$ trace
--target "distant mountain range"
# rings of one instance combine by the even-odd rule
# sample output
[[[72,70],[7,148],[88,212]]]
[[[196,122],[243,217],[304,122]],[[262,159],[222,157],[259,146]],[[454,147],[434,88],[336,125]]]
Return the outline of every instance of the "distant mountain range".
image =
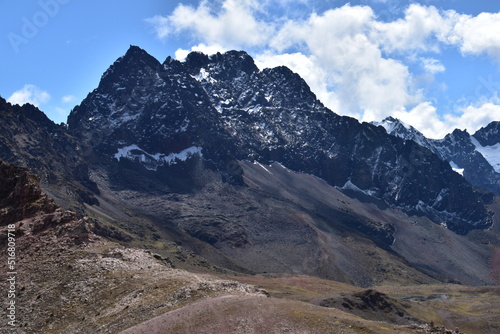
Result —
[[[472,184],[478,187],[492,192],[497,195],[500,195],[500,122],[495,121],[471,135],[467,131],[458,129],[447,135],[442,139],[436,140],[427,138],[416,129],[392,117],[388,117],[381,122],[375,122],[372,124],[384,127],[389,134],[393,135],[406,140],[411,140],[427,148],[433,152],[444,161],[449,162],[451,167],[458,173],[462,175]]]

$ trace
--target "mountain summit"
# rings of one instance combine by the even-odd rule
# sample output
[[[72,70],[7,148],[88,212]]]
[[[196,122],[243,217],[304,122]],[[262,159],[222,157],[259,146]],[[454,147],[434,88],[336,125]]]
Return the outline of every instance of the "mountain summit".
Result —
[[[171,164],[195,157],[203,159],[204,163],[219,171],[227,179],[242,183],[241,177],[233,172],[233,161],[242,160],[258,161],[266,165],[276,161],[293,170],[313,174],[323,179],[333,186],[353,189],[413,214],[425,215],[454,231],[463,234],[474,228],[485,228],[491,224],[490,216],[484,205],[486,198],[429,150],[415,143],[390,136],[381,128],[337,115],[325,107],[311,91],[303,79],[285,67],[259,70],[246,52],[235,51],[209,56],[195,52],[188,55],[184,63],[168,57],[162,65],[139,47],[132,46],[125,55],[116,61],[104,74],[98,87],[73,110],[68,119],[69,131],[84,142],[88,158],[95,158],[100,164],[122,165],[124,160],[132,161],[146,169],[163,175]]]

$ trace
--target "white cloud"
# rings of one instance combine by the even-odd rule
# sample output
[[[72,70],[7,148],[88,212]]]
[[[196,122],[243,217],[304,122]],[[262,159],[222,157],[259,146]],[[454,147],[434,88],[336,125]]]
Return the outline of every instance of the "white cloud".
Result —
[[[189,50],[184,49],[180,49],[176,50],[175,54],[175,58],[180,61],[184,61],[187,56],[189,53],[194,51],[201,52],[205,54],[210,55],[215,54],[219,52],[222,53],[229,50],[217,44],[211,45],[207,45],[203,43],[200,44],[195,46],[194,46]]]
[[[443,138],[446,134],[450,133],[455,129],[465,129],[472,134],[479,129],[493,121],[498,121],[500,118],[500,105],[489,102],[476,106],[471,105],[460,109],[458,114],[448,114],[441,117],[438,113],[436,108],[429,102],[424,102],[409,110],[401,110],[394,113],[394,117],[399,119],[406,123],[410,124],[419,130],[428,138],[439,139]]]
[[[439,60],[431,58],[420,58],[423,68],[429,73],[433,74],[443,72],[445,71],[445,67]]]
[[[48,102],[50,99],[50,94],[36,86],[31,84],[26,84],[23,88],[13,93],[7,100],[9,102],[13,104],[17,104],[22,105],[26,103],[30,103],[38,107],[41,104]]]
[[[459,16],[451,34],[448,37],[448,42],[459,45],[461,52],[475,54],[487,54],[500,63],[500,13],[482,13],[475,17],[464,15]]]
[[[446,123],[454,125],[454,128],[467,129],[470,133],[474,132],[493,121],[497,121],[500,120],[500,105],[488,102],[479,106],[475,106],[471,105],[461,110],[461,114],[459,116],[451,115],[446,115],[445,117]]]
[[[450,129],[448,125],[440,119],[436,108],[429,102],[422,102],[410,110],[400,110],[394,113],[393,116],[408,124],[410,124],[419,130],[427,137],[437,139],[442,138]]]
[[[384,51],[393,52],[432,51],[438,53],[443,45],[453,45],[458,47],[463,54],[486,54],[500,62],[500,13],[481,13],[475,17],[468,15],[460,14],[453,10],[442,11],[433,6],[425,6],[418,4],[412,4],[406,9],[404,17],[392,22],[385,23],[378,21],[372,22],[373,29],[371,30],[372,38],[377,39]]]
[[[272,41],[271,44],[278,52],[294,46],[306,45],[316,65],[324,71],[322,78],[324,82],[322,86],[335,93],[336,97],[333,101],[323,101],[326,105],[332,108],[335,112],[358,117],[360,114],[362,120],[368,121],[383,118],[395,110],[401,109],[404,105],[414,103],[418,98],[418,92],[411,92],[410,85],[411,78],[407,66],[392,58],[385,58],[382,54],[380,46],[371,37],[369,33],[374,19],[372,8],[346,5],[339,8],[327,11],[321,15],[312,14],[306,22],[287,22]],[[290,64],[292,69],[299,72],[296,66]]]
[[[449,26],[447,22],[447,18],[442,16],[440,12],[434,7],[426,7],[416,4],[412,4],[406,9],[404,18],[395,21],[387,23],[376,21],[371,22],[372,28],[370,32],[373,39],[377,40],[383,49],[388,52],[403,51],[403,52],[416,51],[439,51],[439,46],[437,41],[432,39],[433,35],[440,34],[447,30]]]
[[[202,1],[197,8],[191,6],[179,5],[170,16],[166,17],[160,16],[155,16],[146,20],[153,26],[158,37],[163,39],[172,34],[184,31],[188,31],[209,45],[214,44],[224,45],[228,48],[234,48],[249,47],[264,44],[273,32],[273,27],[268,23],[256,19],[255,12],[259,11],[260,6],[257,1],[247,0],[224,0],[220,12],[215,12],[209,1]]]
[[[167,37],[171,34],[172,34],[173,30],[170,25],[170,21],[168,17],[164,17],[160,15],[156,15],[154,16],[145,20],[145,21],[152,25],[158,38],[163,39]]]
[[[75,96],[71,95],[65,95],[67,96],[63,96],[61,100],[64,103],[69,103],[75,100]]]

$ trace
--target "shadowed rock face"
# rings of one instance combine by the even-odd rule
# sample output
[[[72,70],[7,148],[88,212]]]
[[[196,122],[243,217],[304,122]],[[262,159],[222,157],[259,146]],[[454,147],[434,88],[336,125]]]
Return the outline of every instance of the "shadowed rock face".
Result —
[[[69,132],[78,138],[87,161],[117,169],[128,159],[157,174],[155,178],[162,179],[169,184],[173,182],[167,175],[175,175],[173,164],[194,151],[192,156],[203,157],[204,165],[216,170],[227,180],[242,185],[242,178],[231,169],[231,162],[235,159],[265,162],[277,161],[294,170],[313,174],[338,187],[354,188],[413,214],[424,215],[460,234],[465,234],[472,229],[490,227],[491,219],[486,209],[483,196],[433,153],[413,142],[389,136],[382,128],[337,115],[323,106],[300,77],[285,67],[259,70],[248,53],[235,51],[209,56],[192,52],[183,63],[169,58],[162,64],[138,47],[131,47],[124,56],[117,60],[104,74],[98,88],[73,110],[68,118]],[[185,166],[182,176],[194,171],[195,166]]]
[[[500,121],[494,121],[487,125],[487,126],[480,129],[474,134],[475,139],[477,139],[480,144],[484,146],[492,146],[500,142]]]

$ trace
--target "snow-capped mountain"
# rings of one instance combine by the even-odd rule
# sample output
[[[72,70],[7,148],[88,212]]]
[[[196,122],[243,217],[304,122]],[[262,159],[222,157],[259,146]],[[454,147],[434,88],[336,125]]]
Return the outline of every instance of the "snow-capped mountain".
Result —
[[[450,166],[458,173],[462,175],[474,185],[494,193],[500,196],[500,126],[499,122],[493,122],[471,135],[467,131],[458,129],[447,135],[442,139],[428,139],[424,135],[414,128],[392,117],[388,117],[381,122],[375,122],[372,124],[384,127],[388,133],[406,140],[411,140],[429,149],[439,156],[443,160],[449,162]]]
[[[340,188],[355,189],[411,213],[422,214],[458,233],[465,233],[473,228],[484,228],[492,223],[484,205],[485,197],[429,150],[411,141],[406,141],[387,134],[382,128],[337,115],[322,105],[302,78],[285,67],[259,70],[246,52],[235,51],[209,56],[199,53],[191,53],[183,63],[168,57],[162,64],[138,47],[133,46],[105,72],[99,85],[68,117],[69,132],[80,138],[88,159],[100,164],[119,165],[130,160],[159,175],[168,174],[168,168],[177,161],[193,161],[193,156],[220,172],[226,179],[242,183],[240,170],[233,162],[237,160],[255,160],[265,164],[276,161],[293,170],[315,175]]]

